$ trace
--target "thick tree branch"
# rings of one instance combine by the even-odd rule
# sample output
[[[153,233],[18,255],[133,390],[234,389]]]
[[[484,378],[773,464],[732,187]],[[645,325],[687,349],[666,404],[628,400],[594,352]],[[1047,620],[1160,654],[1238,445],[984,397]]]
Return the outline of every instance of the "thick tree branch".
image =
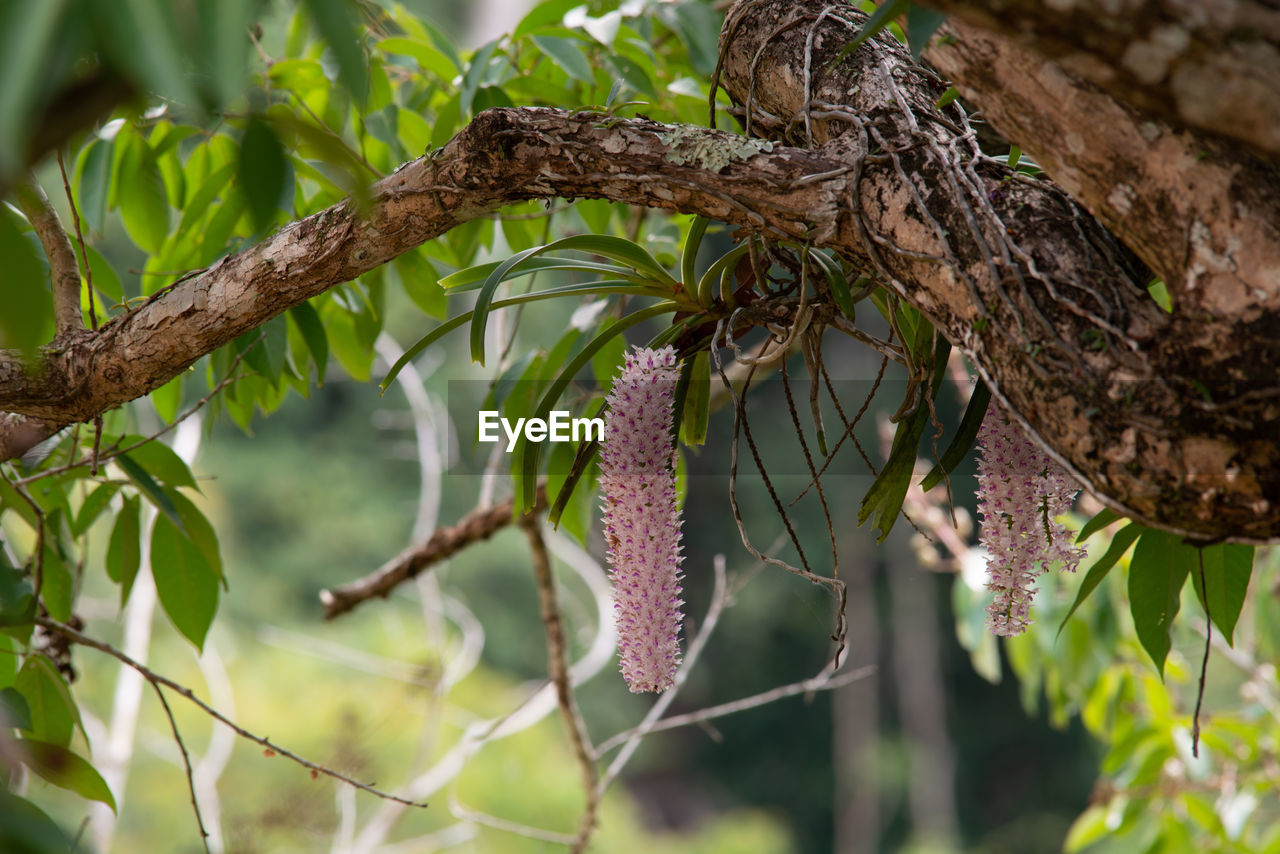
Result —
[[[1280,538],[1280,369],[1276,315],[1226,301],[1213,316],[1163,313],[1145,294],[1145,275],[1102,227],[1056,185],[1015,173],[980,152],[961,108],[934,106],[948,86],[889,39],[874,39],[843,60],[836,59],[864,20],[850,6],[817,0],[743,0],[730,11],[722,38],[723,82],[755,132],[780,141],[771,148],[719,132],[538,108],[491,110],[481,114],[435,157],[417,160],[375,185],[366,211],[346,203],[307,218],[176,286],[76,343],[47,348],[40,369],[29,374],[14,353],[0,353],[0,407],[59,422],[85,419],[156,388],[201,356],[298,303],[502,204],[532,198],[589,197],[702,214],[776,238],[832,248],[917,306],[972,359],[1000,402],[1085,484],[1126,515],[1180,534],[1253,540]]]
[[[1167,283],[1179,312],[1190,320],[1188,332],[1196,335],[1204,317],[1235,317],[1247,323],[1280,312],[1280,165],[1256,158],[1238,147],[1179,132],[1075,78],[1039,54],[1005,38],[962,23],[948,24],[949,39],[931,48],[925,56],[982,110],[984,119],[1035,157],[1059,185],[1085,204]]]
[[[1217,0],[1199,3],[1174,0],[1132,0],[1123,4],[1123,13],[1112,0],[1069,0],[1055,3],[1038,0],[984,0],[977,2],[926,0],[928,4],[979,28],[1000,34],[1053,60],[1067,72],[1095,84],[1117,98],[1148,113],[1205,134],[1227,137],[1242,142],[1273,161],[1280,162],[1280,7],[1256,0]],[[1017,78],[1001,77],[1003,83],[1017,83]]]

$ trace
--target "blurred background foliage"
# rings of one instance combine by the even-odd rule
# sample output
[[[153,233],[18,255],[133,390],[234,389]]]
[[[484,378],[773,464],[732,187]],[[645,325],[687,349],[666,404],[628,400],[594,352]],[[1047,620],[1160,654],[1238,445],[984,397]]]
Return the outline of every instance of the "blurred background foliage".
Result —
[[[473,222],[270,323],[140,402],[106,416],[104,449],[124,435],[152,435],[219,387],[203,411],[163,438],[184,462],[138,452],[140,473],[117,460],[95,476],[83,465],[41,477],[89,454],[91,429],[59,436],[36,460],[4,467],[0,680],[14,732],[62,740],[102,771],[120,813],[10,768],[15,792],[0,800],[0,850],[65,850],[30,806],[35,803],[87,851],[201,850],[164,710],[111,660],[79,648],[69,660],[31,655],[29,570],[38,526],[46,528],[45,572],[66,588],[64,620],[74,611],[93,636],[134,651],[251,730],[344,773],[394,789],[449,753],[469,725],[517,710],[547,677],[542,625],[525,540],[513,530],[458,555],[418,584],[321,625],[318,593],[373,570],[436,524],[456,521],[496,487],[468,422],[496,372],[472,365],[461,335],[443,340],[420,359],[441,475],[422,468],[421,426],[398,384],[380,398],[372,379],[448,311],[439,276],[578,232],[634,239],[672,270],[692,222],[581,200],[521,205]],[[1125,560],[1057,635],[1079,580],[1046,575],[1028,635],[999,644],[982,629],[981,555],[928,541],[937,500],[908,497],[920,534],[900,524],[882,547],[855,526],[856,508],[873,480],[847,447],[825,484],[850,602],[849,667],[875,665],[873,677],[647,738],[603,806],[593,851],[837,852],[1280,851],[1277,554],[1260,557],[1233,648],[1219,644],[1210,665],[1199,757],[1191,755],[1191,717],[1205,624],[1188,587],[1163,684],[1136,640],[1126,611]],[[97,322],[289,221],[365,191],[372,180],[445,143],[477,110],[540,103],[705,124],[720,12],[703,0],[496,4],[113,0],[0,5],[0,181],[5,195],[31,164],[68,224],[73,221],[51,153],[61,148],[84,232]],[[175,696],[170,702],[190,750],[212,848],[229,852],[358,850],[357,836],[386,817],[380,850],[543,851],[548,844],[488,826],[485,816],[569,832],[582,808],[581,777],[554,713],[475,752],[425,809],[401,812],[241,741]],[[692,711],[810,677],[830,655],[831,601],[808,583],[750,562],[725,501],[731,419],[719,412],[702,447],[685,448],[687,636],[697,633],[712,597],[712,556],[723,552],[741,585],[669,714]],[[0,341],[29,350],[52,335],[45,256],[24,218],[0,210],[0,247],[6,260]],[[167,509],[187,498],[218,534],[214,548],[178,551],[209,579],[225,575],[213,627],[173,598],[145,524]],[[746,410],[780,494],[793,497],[808,481],[780,384],[770,378],[752,392]],[[491,352],[511,341],[503,372],[580,320],[573,306],[539,303],[491,324]],[[578,691],[595,742],[637,724],[650,701],[629,694],[610,666]],[[828,341],[825,357],[846,411],[872,392],[879,358],[845,339]],[[587,653],[598,628],[591,589],[562,559],[557,565],[573,660]],[[738,487],[745,525],[757,547],[785,541],[782,521],[747,462]],[[856,435],[875,460],[884,458],[880,425],[897,406],[907,378],[892,364]],[[828,527],[812,493],[791,512],[801,541],[822,555]],[[962,366],[937,400],[947,435],[955,430],[969,389]],[[123,613],[119,571],[132,552],[160,581],[160,618],[144,570]],[[949,479],[957,514],[972,513],[973,466],[967,463]],[[73,728],[55,673],[39,660],[70,666],[81,726]],[[697,260],[702,270],[733,243],[714,225]],[[641,344],[663,328],[651,321],[628,336]],[[585,489],[573,513],[588,518],[596,499]],[[25,480],[43,524],[12,485]],[[1107,549],[1106,532],[1088,540],[1093,560]],[[591,554],[604,554],[598,534],[580,531]],[[867,331],[887,334],[881,318],[858,316]],[[140,527],[116,533],[132,511]]]

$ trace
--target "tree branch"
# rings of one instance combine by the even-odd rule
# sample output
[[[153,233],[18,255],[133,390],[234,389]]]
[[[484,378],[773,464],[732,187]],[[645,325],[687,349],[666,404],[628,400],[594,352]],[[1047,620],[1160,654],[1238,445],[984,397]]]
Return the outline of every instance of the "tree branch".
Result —
[[[27,182],[16,186],[15,194],[24,213],[40,240],[49,262],[53,297],[55,324],[58,338],[84,329],[80,303],[81,279],[76,256],[69,237],[63,228],[57,213],[35,175],[31,173]]]
[[[426,541],[406,549],[369,575],[335,588],[322,590],[320,596],[326,620],[331,620],[352,610],[363,602],[373,598],[385,598],[399,585],[474,543],[487,539],[513,522],[513,499],[508,499],[494,506],[476,509],[451,526],[438,528]],[[547,507],[546,485],[539,484],[535,506],[530,511],[537,514]]]
[[[1252,147],[1265,157],[1280,163],[1280,10],[1272,4],[1250,0],[1189,4],[1175,0],[1140,0],[1126,3],[1121,14],[1109,0],[1075,0],[1053,3],[1032,0],[984,0],[977,2],[926,0],[927,4],[1051,59],[1064,69],[1149,114],[1208,135],[1231,138]],[[1018,84],[1017,78],[1001,77],[1004,84]]]

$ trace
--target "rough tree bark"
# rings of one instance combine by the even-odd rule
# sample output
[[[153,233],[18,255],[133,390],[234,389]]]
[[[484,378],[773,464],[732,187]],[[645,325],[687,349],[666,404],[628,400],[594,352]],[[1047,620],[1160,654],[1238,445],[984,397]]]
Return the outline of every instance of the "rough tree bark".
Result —
[[[375,186],[368,211],[342,204],[313,216],[171,288],[97,331],[62,334],[32,372],[15,353],[0,353],[0,408],[59,424],[85,419],[156,388],[198,358],[300,301],[346,281],[463,222],[517,200],[558,196],[601,198],[710,216],[778,238],[828,246],[881,279],[921,310],[971,358],[1002,404],[1084,483],[1110,505],[1146,523],[1198,539],[1280,540],[1280,246],[1271,217],[1280,199],[1274,165],[1207,143],[1156,126],[1157,140],[1145,138],[1143,117],[1100,92],[1002,38],[960,28],[933,54],[1016,142],[1021,119],[1045,136],[1025,144],[1051,169],[1165,277],[1175,309],[1167,315],[1146,295],[1146,270],[1059,185],[1021,175],[982,154],[960,106],[935,107],[947,84],[886,37],[874,39],[842,61],[836,58],[863,20],[849,5],[818,0],[741,0],[729,11],[722,36],[722,83],[753,133],[778,141],[769,151],[717,132],[543,109],[490,110],[480,115],[435,157],[412,162]],[[1037,85],[1054,98],[1070,98],[1079,146],[1046,118],[1063,105],[1034,92]],[[1095,161],[1104,142],[1125,152],[1132,169],[1121,180]],[[990,67],[1019,61],[1033,82],[991,78]]]

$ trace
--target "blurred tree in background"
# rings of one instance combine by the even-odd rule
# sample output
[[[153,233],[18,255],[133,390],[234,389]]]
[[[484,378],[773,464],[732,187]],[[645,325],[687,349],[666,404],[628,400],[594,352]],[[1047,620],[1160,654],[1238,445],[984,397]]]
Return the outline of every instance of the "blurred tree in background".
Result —
[[[355,0],[5,0],[0,10],[0,484],[0,851],[540,850],[809,852],[1280,851],[1280,558],[1255,546],[1280,538],[1279,341],[1280,28],[1263,2],[1212,17],[1157,3],[1121,21],[1100,5],[660,0],[447,3]],[[628,345],[675,346],[684,362],[676,409],[684,519],[685,657],[674,688],[654,699],[630,694],[615,673],[615,637],[592,445],[477,444],[475,413],[596,415]],[[985,555],[974,540],[972,443],[991,398],[1090,490],[1080,504],[1085,573],[1042,575],[1029,631],[1000,641],[986,631]]]

